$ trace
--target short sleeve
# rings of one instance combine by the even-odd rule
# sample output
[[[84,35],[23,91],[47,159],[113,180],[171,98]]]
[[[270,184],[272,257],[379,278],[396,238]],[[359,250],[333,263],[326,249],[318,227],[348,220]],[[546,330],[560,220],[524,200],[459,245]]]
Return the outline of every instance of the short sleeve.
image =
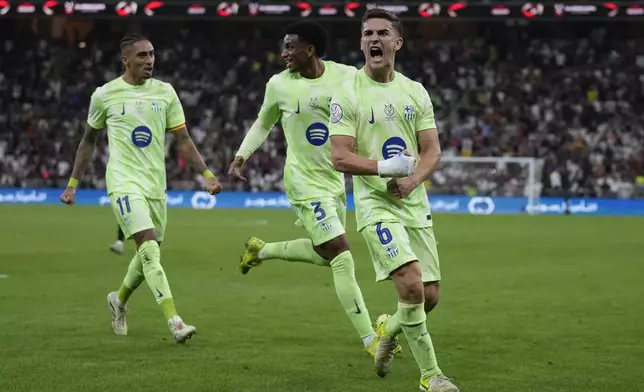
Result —
[[[421,93],[422,98],[420,102],[421,106],[419,115],[416,121],[416,132],[431,129],[435,129],[436,125],[433,108],[433,105],[429,96],[426,90],[421,86]]]
[[[185,124],[185,116],[182,105],[178,96],[176,92],[172,86],[169,86],[170,90],[170,101],[166,113],[166,121],[167,129],[171,131],[175,131],[182,128]]]
[[[105,127],[106,117],[106,111],[102,97],[101,90],[96,89],[91,97],[88,113],[87,123],[91,128],[101,130]]]
[[[350,96],[347,92],[345,88],[340,88],[338,92],[332,97],[330,108],[329,134],[331,135],[356,137],[357,119],[356,112]]]
[[[266,85],[264,97],[258,116],[259,123],[263,129],[271,129],[280,118],[280,111],[274,84],[274,80],[272,77]]]

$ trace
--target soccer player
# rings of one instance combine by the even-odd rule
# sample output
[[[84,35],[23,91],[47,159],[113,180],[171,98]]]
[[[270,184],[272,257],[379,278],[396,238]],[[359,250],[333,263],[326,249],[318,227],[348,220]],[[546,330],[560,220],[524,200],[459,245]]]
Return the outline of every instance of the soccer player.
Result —
[[[145,279],[162,311],[176,343],[183,343],[197,332],[195,327],[184,323],[177,313],[168,280],[161,264],[160,244],[164,237],[167,207],[166,202],[165,137],[166,130],[174,133],[180,153],[206,178],[206,190],[213,195],[221,191],[221,186],[218,180],[207,167],[187,131],[183,109],[176,92],[170,84],[152,78],[155,59],[154,49],[149,39],[137,34],[128,34],[120,41],[121,59],[126,69],[122,76],[96,89],[92,96],[87,121],[89,126],[77,150],[73,171],[67,187],[61,197],[62,203],[74,205],[76,186],[91,160],[100,131],[107,126],[110,154],[106,175],[107,191],[119,225],[127,238],[133,238],[137,249],[119,290],[108,294],[107,299],[112,315],[112,329],[118,335],[127,335],[126,304],[132,293]]]
[[[244,139],[229,169],[229,174],[243,180],[243,167],[248,158],[264,143],[275,123],[280,120],[288,143],[284,173],[284,181],[286,194],[298,217],[298,225],[303,225],[309,237],[283,242],[267,243],[255,237],[249,239],[240,263],[241,273],[246,274],[253,267],[260,266],[264,260],[279,259],[294,262],[302,262],[331,268],[337,296],[342,306],[363,342],[365,349],[373,356],[378,345],[377,335],[374,330],[360,289],[356,281],[354,263],[345,231],[346,201],[344,175],[334,170],[332,166],[328,137],[329,102],[333,93],[342,82],[354,76],[356,68],[321,59],[327,50],[328,33],[321,25],[310,22],[297,22],[286,27],[282,53],[287,69],[271,78],[267,83],[264,99],[258,117]]]
[[[353,175],[358,229],[365,239],[372,258],[378,282],[392,278],[398,294],[398,310],[393,316],[383,315],[377,321],[380,342],[374,359],[376,371],[382,378],[390,372],[398,335],[404,333],[421,372],[420,387],[422,391],[443,392],[457,392],[457,387],[440,371],[426,324],[426,314],[438,303],[440,274],[436,243],[433,232],[430,208],[423,182],[429,176],[440,157],[440,149],[431,100],[422,85],[395,71],[395,54],[403,45],[401,24],[395,15],[382,9],[371,9],[363,15],[361,45],[366,65],[351,79],[335,91],[330,108],[330,126],[332,161],[338,171]]]
[[[124,251],[124,241],[125,237],[123,232],[120,226],[118,224],[117,227],[118,230],[117,235],[117,239],[114,243],[110,245],[110,250],[115,253],[121,255]]]

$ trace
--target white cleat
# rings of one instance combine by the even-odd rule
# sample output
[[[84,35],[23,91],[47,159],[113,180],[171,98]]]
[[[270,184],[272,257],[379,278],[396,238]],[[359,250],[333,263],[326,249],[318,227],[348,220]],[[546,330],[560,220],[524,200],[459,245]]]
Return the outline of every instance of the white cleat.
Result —
[[[421,379],[419,389],[424,392],[459,392],[459,390],[451,381],[451,380],[441,373],[438,374],[427,379]]]
[[[116,242],[111,245],[109,249],[114,253],[119,254],[123,254],[124,250],[124,243],[121,241],[117,240]]]
[[[179,316],[175,316],[168,320],[168,326],[177,344],[184,344],[187,340],[192,338],[192,336],[196,334],[196,327],[191,325],[185,324]]]
[[[126,320],[126,315],[127,309],[125,304],[122,304],[120,300],[118,299],[117,292],[110,292],[107,297],[108,306],[112,314],[112,320],[111,325],[113,330],[116,335],[120,335],[122,336],[127,335],[128,330]]]

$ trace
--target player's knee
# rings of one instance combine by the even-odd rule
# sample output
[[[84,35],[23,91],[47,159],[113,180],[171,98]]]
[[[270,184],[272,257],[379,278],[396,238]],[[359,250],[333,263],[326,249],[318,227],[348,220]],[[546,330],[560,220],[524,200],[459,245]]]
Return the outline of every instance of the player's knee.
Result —
[[[160,266],[160,248],[157,242],[153,240],[149,240],[142,243],[139,247],[138,251],[141,262],[144,269],[155,268],[153,267]]]
[[[349,243],[347,238],[345,234],[343,234],[330,240],[322,244],[318,245],[314,247],[316,253],[325,259],[331,261],[341,254],[349,250]]]
[[[432,311],[438,304],[440,299],[440,286],[439,282],[431,282],[429,283],[425,283],[425,287],[424,292],[425,300],[424,304],[425,312],[428,313]]]
[[[148,241],[156,241],[156,233],[154,229],[148,229],[136,233],[132,236],[137,246],[138,247],[139,247],[144,243]]]
[[[422,303],[424,300],[424,292],[420,267],[418,262],[410,262],[400,267],[393,272],[391,276],[396,286],[400,299],[409,303]]]
[[[355,270],[354,262],[349,251],[348,250],[341,253],[332,260],[330,264],[334,274],[340,273],[347,274],[353,274]]]

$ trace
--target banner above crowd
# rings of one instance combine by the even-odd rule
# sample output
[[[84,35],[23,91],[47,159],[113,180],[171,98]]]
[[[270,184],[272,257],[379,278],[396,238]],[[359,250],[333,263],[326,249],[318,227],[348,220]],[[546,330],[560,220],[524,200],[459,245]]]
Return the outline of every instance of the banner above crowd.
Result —
[[[366,10],[377,7],[386,9],[398,15],[404,20],[428,20],[432,19],[447,20],[545,20],[549,21],[566,20],[644,20],[644,2],[594,2],[588,1],[550,2],[423,2],[328,2],[278,2],[274,1],[252,2],[182,1],[60,1],[56,0],[38,1],[18,1],[0,0],[0,18],[23,16],[53,17],[57,15],[73,17],[116,18],[181,19],[209,19],[213,20],[234,19],[252,20],[313,18],[321,20],[358,20]]]

